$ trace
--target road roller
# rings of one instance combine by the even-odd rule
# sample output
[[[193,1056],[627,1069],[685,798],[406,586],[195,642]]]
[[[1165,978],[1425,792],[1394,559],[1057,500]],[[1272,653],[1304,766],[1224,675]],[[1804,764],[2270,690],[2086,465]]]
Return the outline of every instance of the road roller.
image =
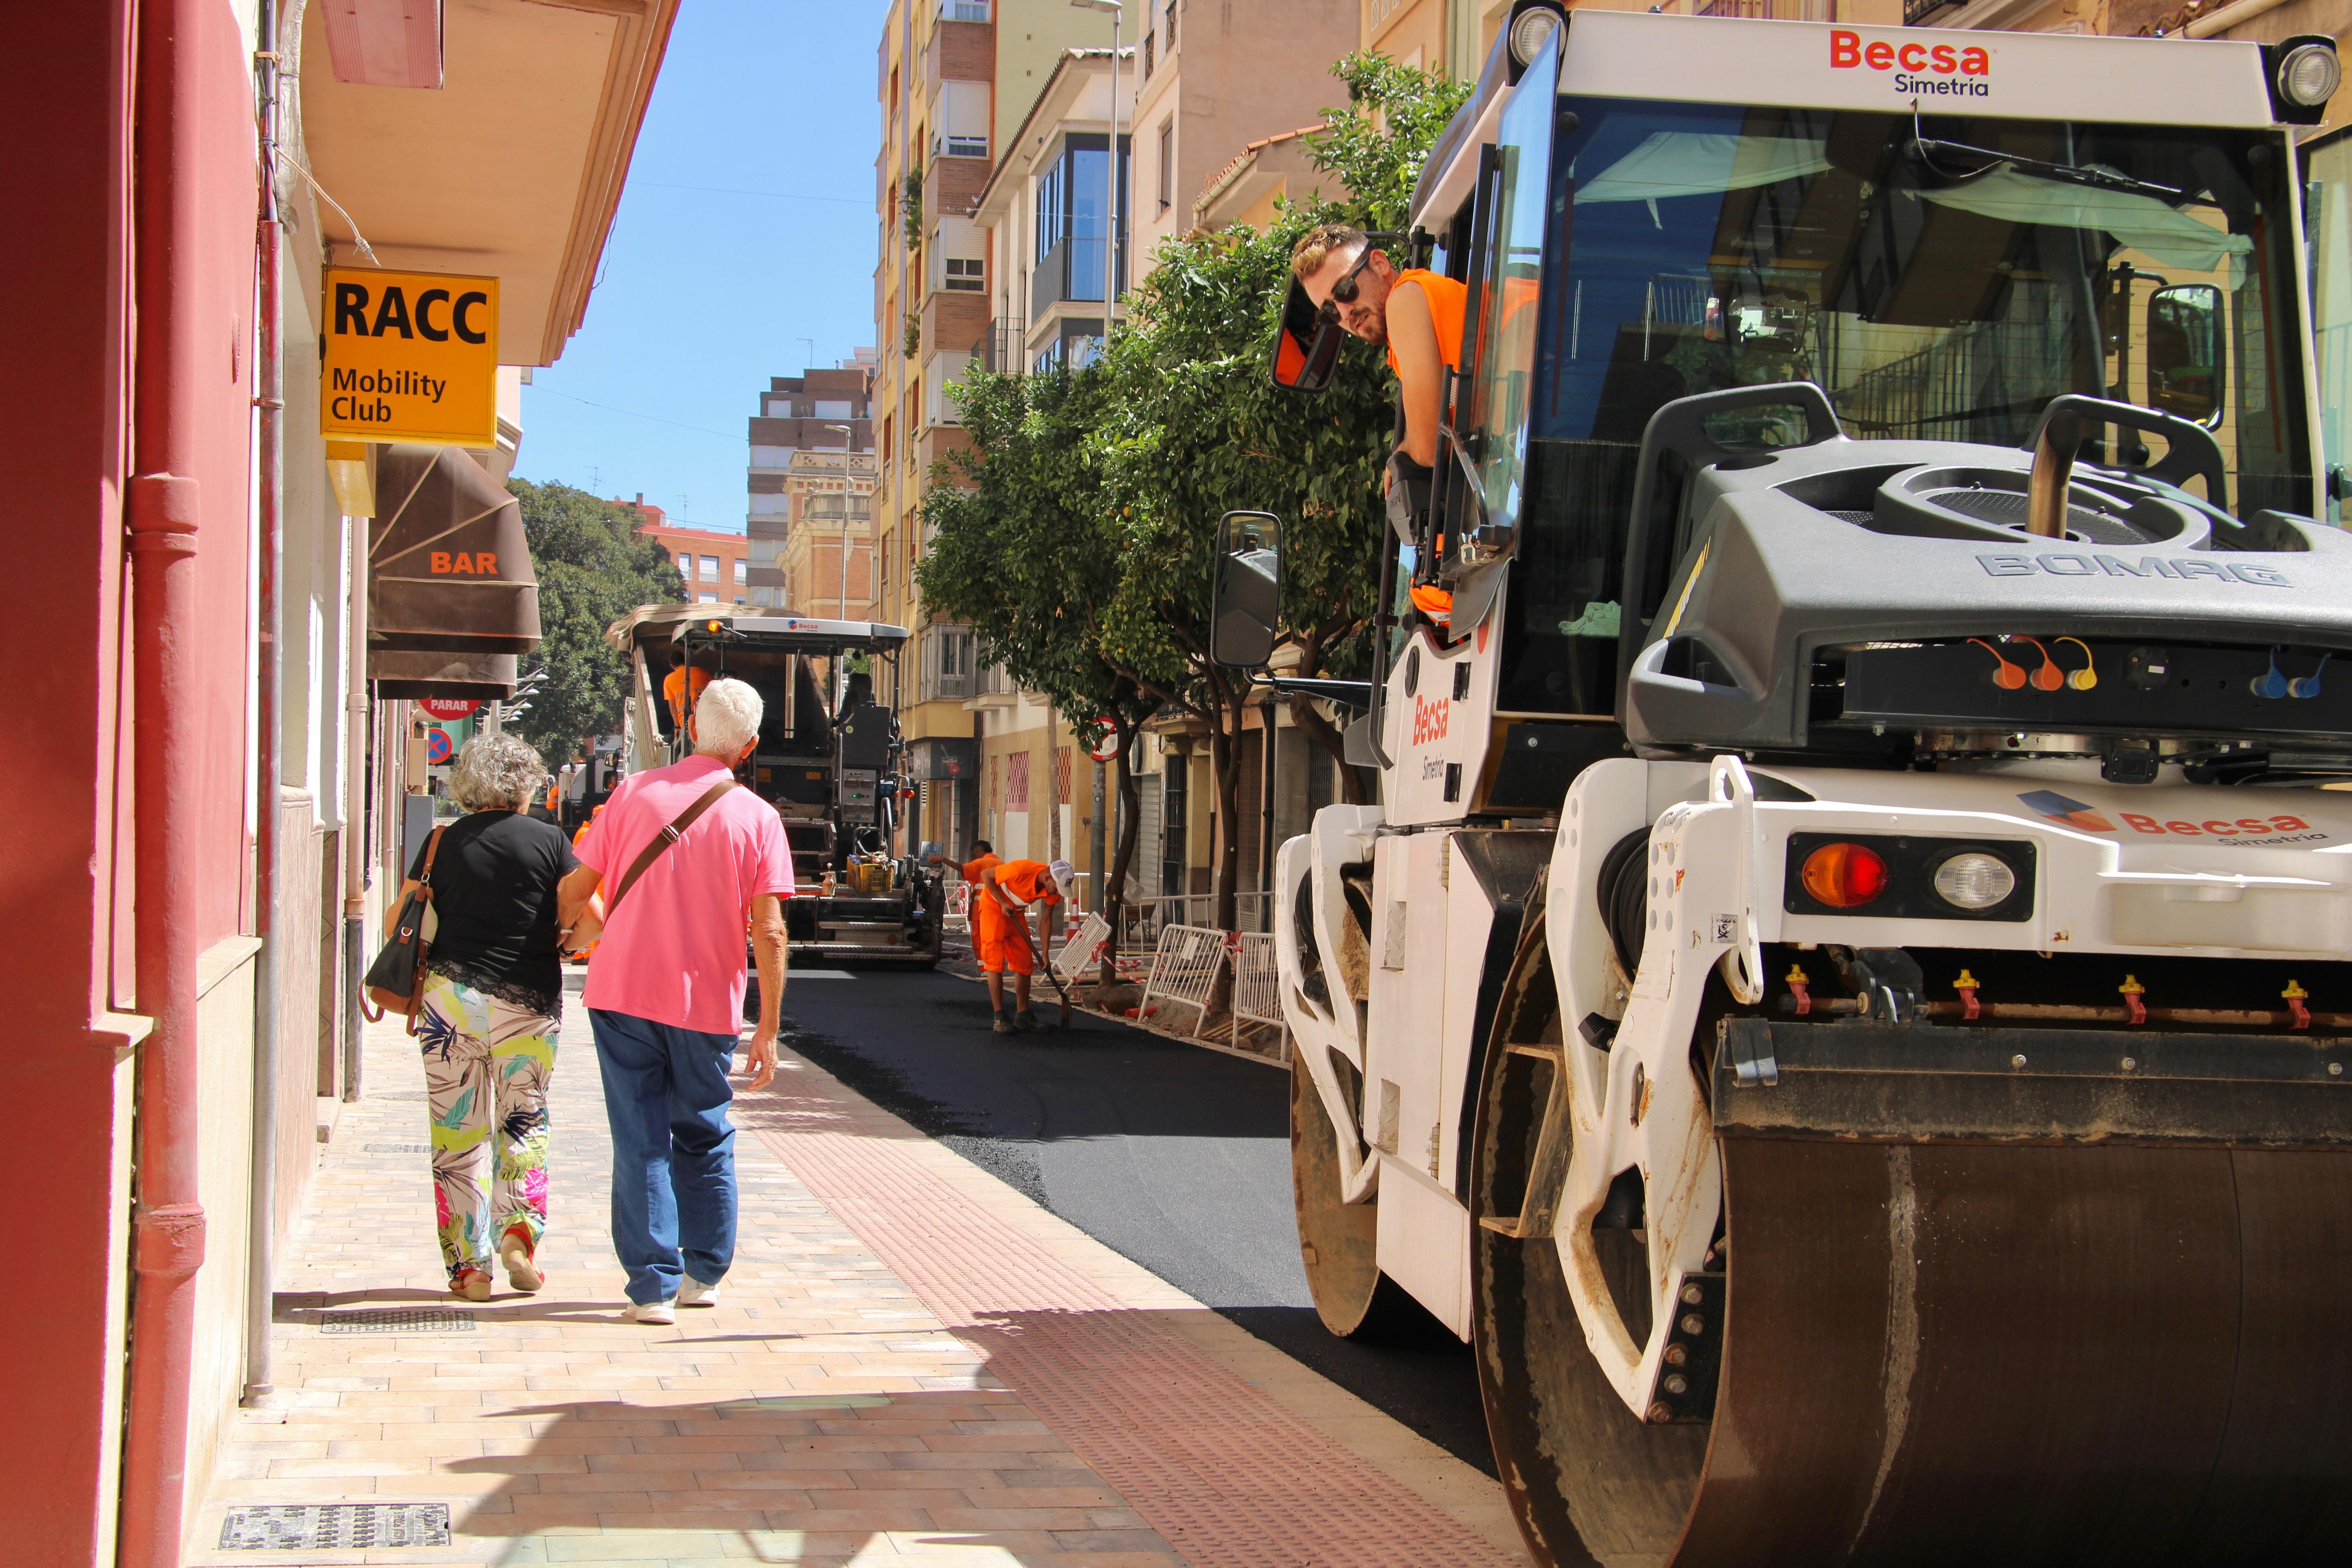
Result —
[[[1465,319],[1433,465],[1394,465],[1368,679],[1264,682],[1349,709],[1350,758],[1378,772],[1379,804],[1328,806],[1276,857],[1274,924],[1294,1059],[1292,1137],[1300,1248],[1318,1314],[1342,1336],[1426,1312],[1471,1343],[1500,1478],[1532,1555],[1544,1565],[2304,1563],[2352,1553],[2352,1339],[2337,1322],[2352,1268],[2352,541],[2334,523],[2341,473],[2323,455],[2296,141],[2338,83],[2333,45],[2056,37],[1589,11],[1521,0],[1418,182],[1408,227],[1365,245],[1464,285]],[[1283,636],[1283,518],[1235,512],[1219,526],[1216,656],[1258,666]],[[1295,288],[1272,357],[1276,382],[1305,393],[1378,364]]]

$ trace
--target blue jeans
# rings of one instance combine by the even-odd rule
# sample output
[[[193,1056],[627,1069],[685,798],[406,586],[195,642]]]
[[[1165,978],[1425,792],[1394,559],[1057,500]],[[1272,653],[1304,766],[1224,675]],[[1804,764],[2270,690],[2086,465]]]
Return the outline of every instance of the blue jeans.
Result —
[[[734,1034],[694,1031],[614,1011],[589,1009],[614,1145],[611,1221],[614,1249],[628,1273],[627,1296],[639,1305],[671,1299],[679,1292],[682,1273],[706,1284],[718,1284],[730,1268],[734,1246],[738,1203],[732,1149],[734,1133],[726,1113],[732,1094],[726,1074],[739,1040]]]

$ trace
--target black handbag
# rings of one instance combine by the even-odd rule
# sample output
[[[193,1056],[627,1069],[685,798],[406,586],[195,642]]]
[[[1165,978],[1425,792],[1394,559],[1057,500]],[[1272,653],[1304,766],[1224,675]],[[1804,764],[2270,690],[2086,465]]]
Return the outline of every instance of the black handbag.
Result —
[[[366,1014],[366,1002],[373,1001],[378,1009],[368,1018],[376,1022],[397,1009],[407,1019],[409,1034],[415,1034],[415,1017],[420,1005],[432,936],[428,927],[432,914],[432,876],[434,862],[446,826],[436,826],[431,833],[416,887],[402,901],[383,946],[362,979],[362,1013]]]

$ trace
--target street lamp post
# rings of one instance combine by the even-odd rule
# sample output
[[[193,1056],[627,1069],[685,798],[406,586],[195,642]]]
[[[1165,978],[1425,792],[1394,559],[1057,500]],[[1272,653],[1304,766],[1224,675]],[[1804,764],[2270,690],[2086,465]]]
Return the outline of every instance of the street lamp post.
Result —
[[[1117,292],[1119,222],[1118,88],[1123,0],[1069,0],[1073,7],[1108,14],[1112,17],[1113,37],[1110,57],[1110,124],[1108,143],[1107,213],[1104,339],[1107,347],[1112,334],[1113,308]]]
[[[850,498],[852,426],[842,423],[828,423],[823,428],[842,433],[844,440],[844,464],[842,500],[843,508],[837,618],[845,621],[850,516],[847,503]]]

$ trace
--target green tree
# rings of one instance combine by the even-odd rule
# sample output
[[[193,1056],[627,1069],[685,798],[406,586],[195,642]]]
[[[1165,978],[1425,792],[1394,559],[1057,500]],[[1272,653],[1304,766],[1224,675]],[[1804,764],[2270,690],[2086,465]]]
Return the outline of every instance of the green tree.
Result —
[[[627,612],[646,602],[680,602],[688,598],[682,577],[661,545],[636,533],[636,517],[631,510],[566,485],[510,479],[508,487],[518,497],[537,576],[542,642],[525,665],[548,672],[526,713],[512,726],[555,768],[582,750],[585,738],[618,730],[628,679],[627,658],[604,642],[605,628]]]
[[[1239,746],[1249,681],[1208,658],[1215,519],[1229,509],[1271,510],[1285,521],[1285,578],[1281,633],[1296,674],[1311,675],[1370,619],[1382,513],[1379,477],[1392,424],[1388,382],[1376,351],[1351,340],[1342,370],[1322,397],[1306,398],[1275,388],[1265,370],[1297,236],[1327,209],[1291,211],[1263,235],[1244,227],[1161,245],[1150,275],[1130,298],[1130,323],[1107,356],[1113,390],[1097,435],[1108,514],[1118,527],[1119,584],[1104,614],[1104,653],[1150,695],[1210,720],[1219,852],[1213,880],[1218,924],[1234,927],[1239,870]],[[1291,706],[1297,719],[1339,759],[1339,733],[1303,698]]]
[[[961,418],[973,449],[953,454],[936,474],[922,512],[937,540],[918,567],[918,581],[927,608],[971,627],[986,661],[1003,664],[1013,681],[1045,695],[1090,744],[1108,732],[1118,737],[1120,829],[1109,870],[1103,914],[1118,929],[1141,802],[1126,761],[1139,723],[1157,704],[1102,653],[1099,611],[1116,591],[1121,565],[1103,507],[1099,464],[1087,439],[1102,421],[1110,382],[1101,371],[1056,370],[1030,376],[970,374],[960,392]],[[1108,954],[1100,976],[1111,978]]]
[[[1318,170],[1339,176],[1353,192],[1364,227],[1399,229],[1410,220],[1411,198],[1429,153],[1450,120],[1475,89],[1475,84],[1402,64],[1376,52],[1359,52],[1341,58],[1331,70],[1348,88],[1348,105],[1323,110],[1328,130],[1303,139],[1310,162]]]

